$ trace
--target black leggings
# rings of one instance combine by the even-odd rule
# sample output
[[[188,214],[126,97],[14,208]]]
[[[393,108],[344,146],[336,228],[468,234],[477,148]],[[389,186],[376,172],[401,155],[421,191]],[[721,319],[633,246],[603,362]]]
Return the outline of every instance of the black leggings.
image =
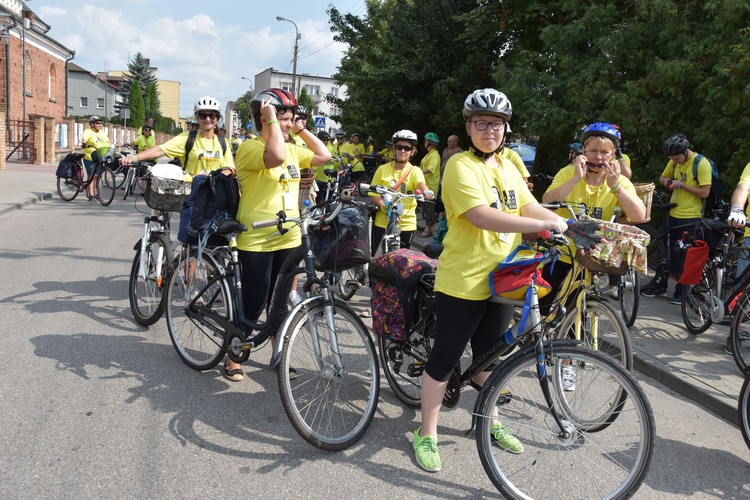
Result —
[[[434,337],[434,344],[425,368],[426,372],[435,380],[441,382],[447,381],[459,361],[468,342],[471,342],[472,353],[474,360],[488,351],[507,331],[513,314],[513,306],[495,303],[488,300],[473,301],[458,298],[437,292],[436,297],[437,325]],[[494,363],[484,371],[491,371],[497,365]]]
[[[372,230],[372,240],[371,244],[372,248],[372,255],[375,255],[382,240],[386,230],[383,228],[373,225]],[[404,231],[402,230],[400,234],[400,248],[404,248],[409,249],[412,243],[415,231]]]
[[[241,278],[242,285],[244,313],[247,319],[254,321],[258,319],[266,308],[270,305],[278,274],[285,260],[296,249],[287,249],[270,252],[258,252],[237,250],[242,271]]]

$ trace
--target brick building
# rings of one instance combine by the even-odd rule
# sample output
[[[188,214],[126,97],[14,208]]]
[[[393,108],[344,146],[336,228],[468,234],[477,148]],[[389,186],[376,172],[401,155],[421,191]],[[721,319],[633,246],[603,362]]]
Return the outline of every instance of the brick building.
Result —
[[[74,53],[47,35],[51,27],[35,16],[24,0],[0,0],[0,26],[2,30],[0,37],[5,48],[0,50],[0,106],[5,110],[10,120],[25,120],[30,115],[39,115],[52,118],[59,122],[66,114],[66,84],[67,62],[73,58]],[[25,101],[23,90],[25,79]]]

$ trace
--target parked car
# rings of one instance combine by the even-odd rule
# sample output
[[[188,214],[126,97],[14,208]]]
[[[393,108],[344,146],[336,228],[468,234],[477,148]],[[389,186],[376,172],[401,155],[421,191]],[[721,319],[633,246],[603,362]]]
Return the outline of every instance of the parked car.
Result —
[[[509,143],[505,145],[520,155],[525,165],[531,174],[532,171],[536,153],[536,148],[525,144],[515,143]]]

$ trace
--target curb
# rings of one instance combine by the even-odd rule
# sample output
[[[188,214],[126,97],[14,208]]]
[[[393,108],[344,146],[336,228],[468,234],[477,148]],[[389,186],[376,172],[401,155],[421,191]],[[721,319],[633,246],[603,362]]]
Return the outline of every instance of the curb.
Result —
[[[0,216],[12,211],[20,209],[33,204],[39,203],[45,200],[51,199],[54,193],[43,193],[43,194],[33,197],[23,201],[4,208],[0,210]]]

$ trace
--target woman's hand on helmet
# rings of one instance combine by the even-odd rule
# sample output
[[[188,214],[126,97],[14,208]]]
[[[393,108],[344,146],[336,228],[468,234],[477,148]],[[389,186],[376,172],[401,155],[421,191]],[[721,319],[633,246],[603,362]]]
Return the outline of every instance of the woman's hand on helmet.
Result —
[[[269,100],[261,99],[260,110],[261,114],[267,121],[276,120],[276,110],[275,106],[270,103],[270,98]]]

